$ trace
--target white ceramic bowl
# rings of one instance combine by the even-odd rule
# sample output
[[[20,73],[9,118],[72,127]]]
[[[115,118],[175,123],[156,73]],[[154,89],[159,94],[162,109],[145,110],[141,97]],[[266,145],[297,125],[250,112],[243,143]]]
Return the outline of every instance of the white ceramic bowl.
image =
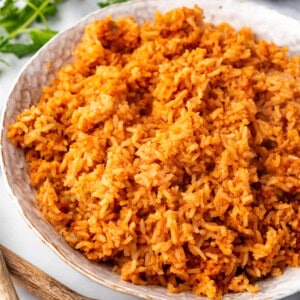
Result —
[[[2,157],[1,163],[6,185],[11,196],[15,200],[22,215],[31,227],[45,243],[49,245],[61,258],[73,267],[95,281],[107,287],[145,299],[174,299],[175,295],[168,293],[166,289],[161,287],[151,287],[137,286],[121,280],[118,274],[114,273],[109,266],[88,261],[84,256],[70,247],[65,241],[42,216],[35,203],[35,190],[29,185],[29,178],[23,152],[17,149],[6,139],[7,125],[15,121],[16,116],[24,109],[37,102],[40,96],[42,87],[48,84],[55,75],[56,70],[71,60],[72,51],[81,38],[85,25],[96,19],[100,19],[110,15],[116,18],[131,15],[141,22],[152,17],[155,11],[165,12],[173,8],[183,6],[193,7],[195,3],[203,8],[207,21],[215,23],[226,21],[237,29],[245,25],[251,27],[259,38],[263,38],[276,44],[289,47],[290,54],[300,54],[300,23],[276,12],[245,1],[229,0],[183,0],[173,1],[149,0],[147,1],[138,1],[112,6],[89,15],[68,30],[59,34],[37,53],[24,68],[16,82],[5,104],[2,119],[1,148]],[[254,294],[228,294],[223,299],[237,299],[241,300],[252,299],[279,299],[300,291],[300,268],[288,268],[282,276],[260,282],[261,292]],[[189,293],[176,294],[176,299],[206,299]],[[51,61],[51,69],[46,69],[45,64]]]

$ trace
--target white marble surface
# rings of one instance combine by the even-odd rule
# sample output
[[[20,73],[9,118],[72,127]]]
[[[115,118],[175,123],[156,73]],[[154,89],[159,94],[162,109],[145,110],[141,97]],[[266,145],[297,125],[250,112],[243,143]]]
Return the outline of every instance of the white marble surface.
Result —
[[[20,215],[15,204],[9,198],[7,192],[4,188],[1,176],[0,177],[0,243],[4,245],[27,260],[72,289],[86,296],[98,299],[132,300],[136,298],[110,290],[92,281],[71,268],[65,263],[45,245],[39,239],[30,229]],[[62,30],[67,28],[75,22],[90,12],[97,9],[96,0],[69,0],[61,5],[61,13],[59,17],[53,21],[52,26],[58,30]],[[5,57],[10,66],[0,65],[0,111],[18,74],[28,59],[19,60],[12,56]],[[266,5],[282,12],[287,15],[291,16],[300,20],[300,0],[252,0],[251,1]],[[18,295],[21,300],[33,300],[37,298],[17,286]],[[284,299],[287,300],[300,300],[300,293]],[[299,281],[300,286],[300,279],[294,278]]]

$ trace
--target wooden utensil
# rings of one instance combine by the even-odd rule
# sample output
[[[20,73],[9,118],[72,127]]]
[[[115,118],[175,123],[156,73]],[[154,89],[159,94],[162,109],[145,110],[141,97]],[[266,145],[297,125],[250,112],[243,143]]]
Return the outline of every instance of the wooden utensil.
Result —
[[[4,257],[0,249],[0,291],[1,299],[4,300],[17,300],[19,299],[17,295],[16,291],[12,282],[10,275],[8,271]]]
[[[4,255],[0,255],[1,261],[0,279],[1,277],[0,290],[1,300],[19,300],[10,278],[8,271],[9,271],[14,281],[19,285],[23,287],[33,294],[37,296],[41,299],[54,300],[90,300],[90,299],[73,291],[56,280],[19,256],[0,244],[0,251]],[[2,295],[7,295],[9,298],[2,298]]]

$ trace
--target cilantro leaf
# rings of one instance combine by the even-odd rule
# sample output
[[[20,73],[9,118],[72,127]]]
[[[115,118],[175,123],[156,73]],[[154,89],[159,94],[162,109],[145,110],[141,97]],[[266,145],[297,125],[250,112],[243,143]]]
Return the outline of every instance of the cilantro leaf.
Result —
[[[10,32],[16,25],[16,17],[18,14],[19,9],[15,5],[16,1],[14,0],[6,0],[3,5],[0,9],[0,26],[4,28],[7,32]]]
[[[11,53],[20,58],[27,55],[34,53],[57,33],[50,29],[48,25],[47,18],[56,15],[58,12],[57,4],[64,0],[5,0],[3,4],[0,4],[0,53]],[[35,23],[42,22],[44,28],[35,28]],[[4,61],[1,58],[0,61]]]
[[[98,2],[98,6],[101,8],[107,7],[107,6],[115,4],[130,1],[128,0],[106,0],[108,1]]]
[[[16,0],[5,0],[5,1],[3,5],[0,9],[0,15],[3,15],[4,16],[9,14],[19,9],[16,8],[18,7],[15,7]]]
[[[0,41],[0,52],[5,53],[11,53],[15,55],[19,58],[21,58],[27,55],[35,53],[38,50],[56,34],[58,32],[46,29],[32,29],[29,34],[31,39],[31,43],[20,43],[12,41],[6,39],[1,44],[1,38]]]
[[[38,44],[41,46],[42,45],[46,43],[55,35],[56,35],[57,31],[55,31],[48,29],[31,29],[29,34],[33,43]]]
[[[37,48],[34,44],[28,44],[16,43],[8,42],[0,47],[0,51],[3,53],[10,53],[15,55],[19,58],[21,58],[29,54],[31,54],[38,50],[38,46]]]

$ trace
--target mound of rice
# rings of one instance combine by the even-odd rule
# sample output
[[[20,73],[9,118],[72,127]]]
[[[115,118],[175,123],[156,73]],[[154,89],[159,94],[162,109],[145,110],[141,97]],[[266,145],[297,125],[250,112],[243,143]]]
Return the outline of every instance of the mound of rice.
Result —
[[[37,202],[42,213],[71,246],[83,253],[90,260],[111,262],[123,279],[141,285],[151,284],[166,286],[170,292],[190,291],[216,299],[228,292],[256,292],[259,288],[254,282],[265,277],[279,275],[286,266],[299,266],[300,232],[300,57],[287,57],[285,49],[255,38],[251,30],[246,28],[236,32],[228,24],[212,25],[203,22],[203,11],[197,6],[192,9],[184,8],[172,10],[164,15],[157,13],[154,21],[139,25],[131,16],[114,21],[111,17],[88,25],[82,40],[74,52],[74,62],[59,70],[56,78],[49,87],[45,87],[39,103],[24,111],[9,128],[8,136],[15,145],[24,149],[30,172],[31,183],[37,190]]]

